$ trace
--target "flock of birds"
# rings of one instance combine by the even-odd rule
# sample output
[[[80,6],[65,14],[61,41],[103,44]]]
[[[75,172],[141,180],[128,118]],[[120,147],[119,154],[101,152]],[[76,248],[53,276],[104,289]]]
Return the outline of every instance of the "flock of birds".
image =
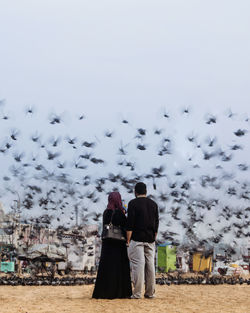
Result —
[[[20,286],[49,286],[47,285],[56,286],[66,286],[83,285],[87,285],[94,284],[96,279],[94,278],[96,277],[76,277],[78,278],[72,277],[64,277],[60,278],[56,277],[28,277],[8,276],[4,277],[4,276],[0,278],[0,285]]]
[[[4,277],[0,277],[0,285],[20,286],[49,286],[47,285],[56,286],[66,286],[83,285],[87,285],[94,284],[96,279],[95,276],[83,277],[76,277],[78,278],[70,277],[64,277],[60,278],[56,277],[27,277],[9,276]],[[172,276],[171,274],[169,275],[156,278],[156,284],[169,286],[172,285],[220,285],[224,284],[231,285],[237,285],[235,284],[244,285],[242,284],[250,285],[250,279],[239,277],[212,276],[205,277],[201,275],[192,277],[184,277],[180,275],[176,276]]]
[[[75,115],[72,122],[66,113],[58,114],[52,113],[43,119],[35,107],[27,107],[16,117],[11,112],[6,114],[8,107],[4,101],[0,101],[0,158],[2,166],[0,190],[1,201],[4,206],[19,214],[22,222],[36,224],[42,226],[67,228],[73,225],[81,227],[89,223],[101,223],[102,213],[106,206],[108,193],[116,190],[120,192],[126,205],[133,196],[134,185],[140,180],[148,185],[148,196],[158,203],[160,216],[159,242],[169,242],[186,247],[204,246],[224,249],[230,255],[234,255],[249,244],[250,208],[249,202],[250,196],[248,149],[250,119],[245,115],[230,110],[215,114],[195,112],[190,106],[172,113],[164,108],[155,121],[151,120],[151,125],[135,126],[134,122],[121,115],[116,125],[112,125],[112,129],[106,129],[83,114]],[[154,121],[157,126],[152,128]]]

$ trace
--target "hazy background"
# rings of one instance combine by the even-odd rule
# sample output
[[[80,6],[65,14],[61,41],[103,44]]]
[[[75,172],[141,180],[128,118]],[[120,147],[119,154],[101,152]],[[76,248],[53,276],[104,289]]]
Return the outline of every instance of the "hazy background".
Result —
[[[31,142],[30,138],[33,133],[40,134],[42,143],[49,147],[51,136],[60,137],[63,143],[60,147],[60,162],[67,162],[66,171],[74,183],[82,179],[82,175],[90,175],[93,183],[99,177],[121,172],[128,178],[135,174],[127,168],[122,168],[116,164],[125,158],[118,153],[118,148],[123,144],[129,152],[125,159],[135,164],[137,176],[147,174],[155,167],[163,165],[167,178],[158,180],[156,191],[149,183],[149,191],[157,198],[159,193],[170,194],[168,184],[176,181],[179,188],[184,181],[193,181],[190,196],[219,199],[223,205],[231,204],[240,209],[249,205],[249,200],[237,198],[233,200],[224,193],[231,184],[241,193],[241,184],[250,180],[248,170],[239,170],[239,164],[249,165],[250,69],[250,1],[212,0],[208,1],[194,0],[136,1],[32,0],[0,1],[0,111],[1,149],[10,139],[10,134],[13,129],[19,130],[18,140],[12,148],[0,156],[2,167],[1,199],[7,208],[14,200],[7,197],[6,188],[19,188],[15,178],[10,177],[10,169],[13,162],[13,153],[24,153],[24,161],[44,165],[50,172],[57,171],[56,162],[47,161],[46,151]],[[89,164],[84,173],[74,169],[74,162],[78,160],[80,153],[86,153],[80,145],[83,140],[96,142],[94,155],[105,160],[104,165]],[[203,158],[204,151],[212,151],[208,146],[209,138],[216,138],[215,150],[222,149],[228,157],[232,152],[232,162],[223,162],[216,157],[208,161]],[[216,176],[223,188],[214,190],[214,186],[205,188],[200,186],[201,175]],[[171,155],[161,157],[157,154],[165,137],[171,139]],[[106,193],[114,187],[110,184],[95,205],[95,210],[102,212],[106,205]],[[62,117],[61,125],[50,125],[49,118],[53,112]],[[77,137],[77,148],[75,152],[65,141],[66,136]],[[204,219],[204,224],[215,223],[217,216],[216,209]],[[135,138],[138,128],[145,128],[148,134],[142,139]],[[24,176],[31,179],[36,171],[31,167],[26,167]],[[167,225],[168,219],[163,216],[161,226],[176,229],[175,222]],[[216,117],[216,124],[209,125],[205,122],[210,113]],[[114,131],[114,136],[111,140],[104,136],[104,130]],[[121,189],[126,203],[134,196]],[[239,129],[245,130],[245,136],[237,137],[233,134]],[[230,148],[237,143],[243,148],[233,153]],[[146,145],[146,152],[136,149],[138,143]],[[154,133],[156,127],[163,130],[159,138]],[[24,112],[29,106],[33,108],[33,115]],[[187,140],[191,136],[195,136],[195,144]],[[205,238],[210,230],[206,229],[202,233]],[[181,171],[183,176],[176,176],[176,171]],[[84,206],[89,207],[92,201],[87,201]],[[121,123],[123,119],[128,120],[128,124]],[[86,118],[78,120],[83,113]],[[160,205],[169,208],[163,201]],[[224,222],[218,221],[221,228]],[[199,143],[203,148],[197,150]],[[36,161],[31,161],[35,154]],[[194,168],[197,163],[201,168]],[[46,181],[41,183],[48,187]],[[202,232],[203,222],[200,226]]]

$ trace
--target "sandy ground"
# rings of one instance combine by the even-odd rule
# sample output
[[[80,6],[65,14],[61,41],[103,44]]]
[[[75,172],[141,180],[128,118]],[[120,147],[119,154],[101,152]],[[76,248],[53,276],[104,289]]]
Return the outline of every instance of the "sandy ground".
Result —
[[[72,313],[89,312],[121,313],[132,312],[141,313],[139,312],[183,313],[187,312],[212,313],[218,312],[233,313],[250,313],[250,286],[244,285],[238,285],[232,286],[228,285],[214,286],[157,286],[156,292],[157,298],[153,299],[129,300],[130,299],[120,300],[99,300],[91,299],[91,295],[93,290],[93,285],[90,286],[71,286],[66,287],[60,286],[54,287],[50,286],[30,287],[17,286],[13,287],[9,286],[0,286],[0,313],[57,313],[68,312]]]

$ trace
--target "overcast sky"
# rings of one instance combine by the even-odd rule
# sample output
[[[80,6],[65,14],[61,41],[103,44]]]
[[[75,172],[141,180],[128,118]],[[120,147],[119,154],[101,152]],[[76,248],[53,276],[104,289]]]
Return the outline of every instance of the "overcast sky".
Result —
[[[102,113],[98,119],[119,118],[118,112],[139,118],[154,119],[162,108],[170,108],[174,106],[199,106],[216,111],[229,107],[245,112],[249,111],[250,95],[249,91],[250,75],[250,2],[246,0],[211,0],[207,1],[197,0],[129,0],[125,1],[105,0],[96,1],[74,0],[0,0],[0,99],[6,99],[9,107],[15,108],[26,105],[34,105],[40,109],[45,108],[46,112],[52,108],[58,111],[82,111],[93,118],[97,112]]]

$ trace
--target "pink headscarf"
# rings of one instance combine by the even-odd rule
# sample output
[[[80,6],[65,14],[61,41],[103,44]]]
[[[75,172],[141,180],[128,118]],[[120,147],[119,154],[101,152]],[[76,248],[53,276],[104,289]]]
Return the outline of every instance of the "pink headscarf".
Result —
[[[108,202],[107,209],[111,209],[113,210],[118,209],[122,211],[123,213],[124,211],[124,209],[123,209],[121,196],[119,192],[111,192],[108,197]]]

